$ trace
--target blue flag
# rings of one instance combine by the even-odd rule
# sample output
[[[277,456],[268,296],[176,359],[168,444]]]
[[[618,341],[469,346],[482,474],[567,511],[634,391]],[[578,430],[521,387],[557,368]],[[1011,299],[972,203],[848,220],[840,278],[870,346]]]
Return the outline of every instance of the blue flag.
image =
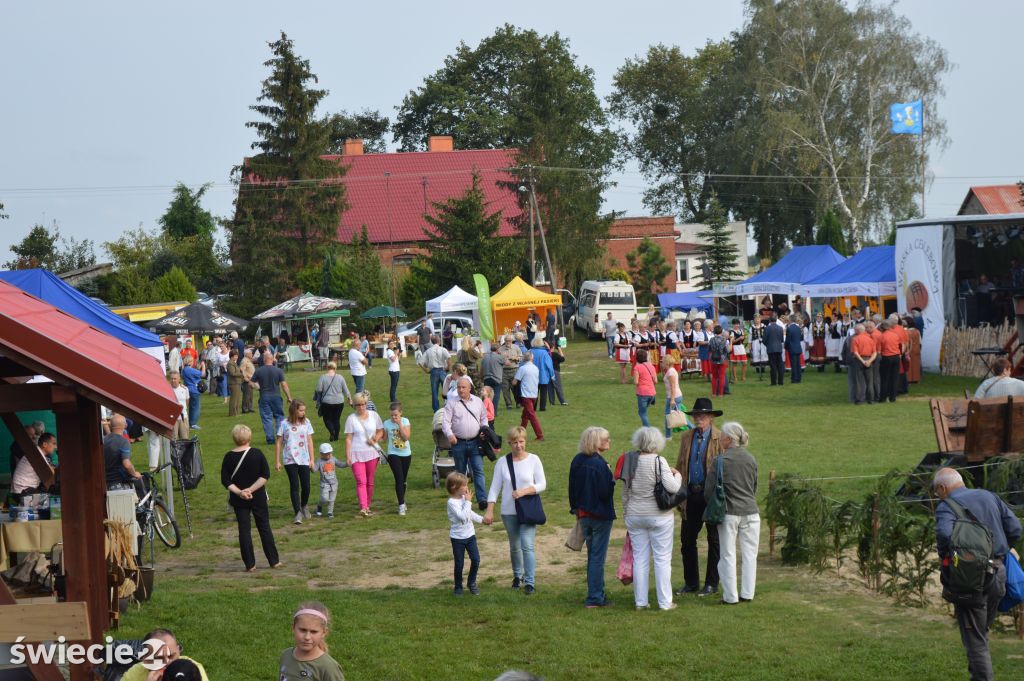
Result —
[[[923,114],[922,99],[909,102],[892,104],[890,108],[890,114],[892,126],[891,131],[895,134],[902,134],[921,135],[923,131]]]

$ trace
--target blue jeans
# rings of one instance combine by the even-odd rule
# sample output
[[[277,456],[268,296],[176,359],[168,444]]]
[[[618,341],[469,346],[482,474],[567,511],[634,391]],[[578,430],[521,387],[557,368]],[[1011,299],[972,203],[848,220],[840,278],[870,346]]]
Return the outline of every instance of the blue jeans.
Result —
[[[283,401],[279,394],[261,395],[258,402],[259,413],[266,439],[267,444],[274,444],[276,433],[279,423],[284,420]]]
[[[188,413],[189,422],[190,426],[194,426],[199,425],[200,411],[200,393],[196,392],[189,392]]]
[[[454,564],[454,588],[461,591],[463,584],[463,575],[465,554],[468,553],[470,558],[470,569],[468,577],[468,586],[472,587],[476,585],[478,571],[480,563],[480,556],[475,535],[465,539],[450,538],[453,552]]]
[[[434,368],[430,370],[430,384],[432,404],[432,411],[435,412],[440,408],[438,394],[445,378],[445,370],[442,368]]]
[[[363,375],[352,375],[355,387],[355,392],[359,393],[363,392],[365,381],[365,374]]]
[[[676,410],[681,409],[682,401],[682,396],[680,396],[675,398],[667,397],[665,404],[665,415],[666,419],[665,424],[665,435],[666,439],[671,438],[671,430],[667,424],[667,420],[668,414],[672,411],[674,406]]]
[[[520,524],[516,515],[502,515],[502,520],[508,536],[512,566],[514,576],[521,579],[524,584],[534,586],[535,582],[535,572],[536,562],[534,546],[536,531],[536,525],[526,524]]]
[[[217,395],[221,397],[228,397],[229,393],[227,383],[227,374],[223,373],[218,376]]]
[[[607,336],[606,339],[609,357],[612,357],[614,354],[614,335],[612,336]]]
[[[501,391],[501,381],[495,381],[492,379],[484,379],[484,385],[490,387],[493,392],[493,397],[492,401],[495,418],[497,417]]]
[[[655,396],[637,395],[638,412],[643,426],[647,427],[650,426],[647,414],[648,408],[655,403]]]
[[[389,371],[390,384],[389,397],[391,402],[397,401],[397,391],[400,375],[400,371]]]
[[[584,516],[580,521],[587,547],[587,573],[588,593],[586,601],[586,605],[594,605],[603,604],[606,600],[604,588],[605,582],[605,565],[608,546],[613,520],[603,520]]]
[[[472,477],[474,484],[476,502],[481,503],[486,502],[487,492],[483,462],[483,458],[480,452],[478,441],[468,441],[459,439],[451,448],[451,453],[454,460],[456,471],[468,475],[468,468],[472,468]]]

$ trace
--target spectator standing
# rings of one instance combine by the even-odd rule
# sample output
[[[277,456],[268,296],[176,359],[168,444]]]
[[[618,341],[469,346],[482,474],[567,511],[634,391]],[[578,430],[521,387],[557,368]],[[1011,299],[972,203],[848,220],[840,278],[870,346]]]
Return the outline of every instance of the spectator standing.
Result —
[[[253,413],[252,386],[251,382],[256,368],[252,358],[252,350],[246,349],[242,358],[239,364],[242,380],[241,388],[242,392],[242,396],[241,413]]]
[[[560,406],[568,406],[568,402],[565,400],[561,375],[561,366],[564,362],[566,358],[563,350],[556,342],[550,345],[549,350],[553,367],[553,372],[551,382],[554,397],[556,397]]]
[[[485,519],[472,510],[472,493],[469,488],[468,479],[464,474],[453,472],[446,477],[445,484],[449,497],[447,504],[447,513],[450,524],[450,538],[454,561],[454,596],[463,595],[463,575],[465,556],[468,552],[470,559],[470,568],[467,585],[472,595],[479,595],[477,578],[480,562],[480,556],[473,523],[482,523]]]
[[[188,413],[189,391],[181,382],[180,374],[176,371],[169,372],[168,380],[178,402],[181,406],[181,410],[172,432],[172,439],[179,440],[189,439],[189,428]]]
[[[853,382],[852,387],[854,404],[860,404],[866,401],[869,405],[874,402],[873,364],[876,362],[878,355],[874,341],[867,332],[864,324],[857,324],[853,327],[854,333],[849,345],[850,360],[848,364],[848,369]]]
[[[424,352],[422,369],[429,374],[432,406],[432,411],[436,412],[440,406],[438,393],[443,383],[450,364],[450,355],[441,345],[440,338],[435,335],[431,337],[431,346]]]
[[[901,359],[901,347],[900,336],[889,320],[881,322],[881,335],[879,343],[881,357],[880,362],[880,373],[882,384],[881,391],[882,401],[896,402]]]
[[[397,390],[399,382],[401,369],[399,352],[397,348],[397,344],[395,340],[390,340],[387,345],[384,355],[388,365],[388,371],[390,382],[389,397],[392,402],[397,401]]]
[[[485,408],[480,398],[471,393],[472,384],[468,377],[461,377],[457,383],[457,395],[446,402],[442,419],[442,430],[451,445],[451,452],[457,471],[466,475],[471,468],[478,503],[483,506],[487,490],[479,438],[481,428],[488,425]]]
[[[320,457],[316,463],[316,471],[320,474],[319,487],[320,492],[316,512],[317,517],[321,517],[325,511],[329,519],[334,517],[334,508],[338,490],[337,469],[346,465],[339,462],[333,455],[333,446],[327,442],[323,442],[319,448]]]
[[[523,354],[520,348],[514,344],[514,338],[512,334],[506,334],[498,351],[506,360],[502,367],[502,377],[501,392],[507,409],[511,409],[515,406],[519,406],[519,399],[513,391],[513,382]]]
[[[340,421],[345,401],[351,402],[352,397],[344,377],[337,373],[337,365],[333,361],[327,363],[327,371],[319,377],[315,391],[320,396],[319,403],[320,411],[330,442],[339,440],[341,427]]]
[[[357,499],[360,506],[358,517],[367,518],[373,515],[371,508],[376,470],[382,455],[380,443],[385,437],[383,422],[377,412],[368,410],[368,397],[362,392],[354,394],[352,402],[356,412],[349,415],[345,423],[346,443],[346,460],[353,473],[356,484]]]
[[[665,409],[665,436],[666,440],[670,439],[672,432],[668,424],[668,416],[673,411],[678,411],[682,409],[682,405],[683,397],[679,383],[679,375],[671,356],[666,356],[662,361],[661,365],[666,394]]]
[[[398,506],[398,516],[405,516],[407,512],[406,497],[408,475],[411,464],[411,447],[410,443],[411,429],[409,420],[403,416],[402,406],[400,402],[392,402],[389,407],[389,419],[383,423],[387,442],[387,459],[393,475]]]
[[[718,527],[720,554],[718,570],[722,587],[722,603],[728,605],[753,601],[756,584],[757,556],[760,532],[760,518],[756,501],[758,468],[755,459],[745,448],[749,441],[749,435],[738,422],[728,422],[721,428],[721,442],[724,450],[720,458],[722,463],[722,478],[726,502],[725,519]],[[706,503],[714,496],[717,479],[717,464],[709,469],[704,494]],[[736,549],[738,537],[742,564],[742,584],[737,592]]]
[[[499,395],[501,391],[504,378],[504,371],[509,361],[501,354],[499,345],[492,344],[491,351],[484,355],[480,362],[483,384],[491,388],[493,395],[491,400],[495,415],[498,410]]]
[[[615,338],[618,332],[618,325],[614,319],[612,313],[608,311],[606,319],[602,323],[604,337],[607,345],[608,352],[608,356],[611,360],[614,356],[615,344]],[[595,314],[595,323],[598,317]]]
[[[942,468],[934,475],[933,488],[941,501],[935,511],[937,547],[941,563],[940,575],[943,586],[943,597],[954,604],[954,610],[966,655],[971,680],[989,680],[993,678],[988,642],[988,631],[998,612],[998,605],[1005,592],[1006,582],[1005,560],[1010,548],[1020,540],[1022,532],[1021,523],[999,497],[985,489],[967,489],[959,472],[951,468]],[[992,573],[987,576],[978,597],[971,602],[966,599],[956,599],[949,587],[948,576],[951,563],[951,543],[955,522],[968,518],[967,513],[990,532],[993,555]]]
[[[616,516],[614,506],[614,490],[615,482],[610,468],[603,456],[610,447],[610,435],[606,429],[598,427],[588,427],[581,435],[578,453],[571,462],[568,479],[568,494],[570,510],[578,519],[587,548],[587,597],[584,604],[588,608],[597,608],[611,605],[605,594],[604,583],[605,564],[611,529]]]
[[[654,367],[648,361],[648,353],[646,349],[641,349],[636,351],[636,362],[632,370],[634,382],[636,389],[637,409],[642,425],[646,427],[650,425],[647,414],[649,409],[656,401],[656,391],[657,373]]]
[[[790,384],[797,384],[801,382],[801,363],[803,360],[803,330],[800,324],[800,315],[794,315],[789,321],[786,327],[785,340],[785,348],[789,359],[791,375],[790,376]]]
[[[356,393],[362,392],[365,385],[365,379],[367,372],[367,367],[369,364],[369,360],[357,347],[353,346],[348,352],[348,358],[350,373],[353,379]]]
[[[260,392],[258,403],[259,413],[267,444],[275,444],[275,437],[279,423],[284,419],[284,409],[280,392],[283,388],[287,400],[291,403],[290,389],[285,379],[285,375],[275,364],[275,359],[272,352],[268,351],[263,354],[263,364],[254,371],[252,385],[259,388]]]
[[[770,381],[772,386],[784,384],[784,362],[783,355],[785,348],[785,330],[777,317],[773,314],[763,333],[763,343],[770,370]]]
[[[236,446],[224,455],[221,470],[221,483],[229,492],[229,502],[235,514],[238,526],[239,544],[245,572],[254,572],[256,568],[255,557],[251,534],[251,519],[254,519],[264,553],[269,565],[274,568],[282,567],[270,524],[268,502],[265,486],[270,476],[270,467],[262,451],[251,446],[252,431],[247,425],[239,424],[232,429],[232,438]]]
[[[543,432],[534,408],[537,398],[539,386],[539,371],[537,367],[532,361],[532,352],[526,352],[522,357],[522,361],[514,377],[513,384],[519,386],[520,400],[522,404],[521,427],[525,427],[528,423],[533,427],[536,441],[544,441]]]
[[[224,368],[226,376],[226,385],[229,398],[228,417],[238,416],[241,410],[242,394],[242,381],[243,383],[242,371],[237,362],[238,350],[232,349],[229,354],[229,358]]]
[[[724,335],[722,326],[716,325],[713,329],[713,335],[708,343],[708,352],[713,396],[721,396],[725,394],[726,384],[726,378],[730,355],[729,342]]]
[[[168,339],[168,351],[167,364],[169,372],[179,372],[183,366],[181,351],[179,346],[177,337],[172,335]]]
[[[282,462],[289,480],[291,502],[295,515],[294,524],[302,524],[303,520],[311,517],[308,505],[311,470],[315,469],[315,464],[312,458],[314,450],[313,428],[306,414],[305,403],[301,400],[291,400],[289,406],[288,417],[280,422],[276,435],[275,448],[275,467],[278,472],[282,469]]]
[[[554,391],[551,383],[554,370],[549,351],[540,335],[536,335],[531,344],[532,360],[539,370],[539,390],[540,400],[539,411],[546,411],[547,402],[554,402]]]
[[[182,381],[189,393],[188,410],[188,418],[190,429],[195,430],[200,429],[199,421],[200,415],[200,399],[199,382],[202,378],[201,372],[193,366],[194,360],[191,355],[186,355],[183,360],[185,365],[181,372]]]

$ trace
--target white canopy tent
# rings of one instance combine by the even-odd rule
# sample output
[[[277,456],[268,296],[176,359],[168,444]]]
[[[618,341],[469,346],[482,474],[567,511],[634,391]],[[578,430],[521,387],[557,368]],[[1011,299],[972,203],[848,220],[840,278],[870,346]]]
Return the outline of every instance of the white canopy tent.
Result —
[[[426,313],[442,314],[446,312],[465,311],[470,311],[474,313],[474,319],[478,310],[478,301],[477,297],[467,292],[456,285],[443,294],[433,299],[426,301],[425,308]]]

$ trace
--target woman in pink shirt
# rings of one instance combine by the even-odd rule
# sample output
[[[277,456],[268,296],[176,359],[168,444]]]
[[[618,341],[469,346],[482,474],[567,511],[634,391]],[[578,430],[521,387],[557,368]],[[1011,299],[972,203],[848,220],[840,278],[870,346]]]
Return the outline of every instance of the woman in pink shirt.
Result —
[[[648,353],[646,349],[639,349],[636,353],[636,362],[633,368],[632,373],[636,389],[638,412],[643,426],[650,426],[647,414],[648,408],[656,402],[656,387],[657,372],[654,366],[648,362]]]

